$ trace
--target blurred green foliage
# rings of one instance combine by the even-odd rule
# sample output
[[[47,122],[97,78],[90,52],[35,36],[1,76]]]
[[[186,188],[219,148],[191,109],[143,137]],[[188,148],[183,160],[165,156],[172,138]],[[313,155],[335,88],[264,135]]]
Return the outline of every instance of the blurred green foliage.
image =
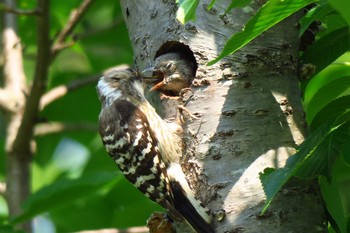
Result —
[[[13,221],[9,221],[7,208],[5,200],[0,196],[0,232],[11,232],[11,223],[35,218],[34,223],[36,231],[40,232],[44,225],[37,225],[38,216],[43,216],[46,221],[52,221],[56,232],[67,232],[105,228],[124,228],[146,224],[146,220],[154,210],[160,210],[159,206],[150,201],[129,183],[119,171],[113,161],[104,150],[97,132],[81,130],[46,135],[36,138],[36,153],[33,161],[32,172],[32,187],[33,193],[23,205],[24,213]],[[119,1],[109,0],[94,2],[73,32],[76,42],[73,46],[62,51],[53,62],[50,69],[48,91],[59,85],[101,74],[105,69],[121,64],[132,64],[133,55],[126,27],[123,20]],[[73,91],[49,105],[39,114],[42,122],[83,123],[97,125],[98,116],[100,107],[95,88],[96,84],[91,84]],[[25,72],[29,83],[33,78],[37,50],[36,37],[36,16],[18,16],[18,25],[23,51]],[[63,2],[59,1],[51,1],[51,21],[50,34],[53,39],[66,24],[71,11],[79,6],[81,0],[72,0]],[[18,9],[35,9],[37,1],[31,0],[18,0]],[[3,145],[5,134],[3,124],[0,128],[0,161],[5,161]],[[0,162],[0,181],[5,183],[5,162]]]

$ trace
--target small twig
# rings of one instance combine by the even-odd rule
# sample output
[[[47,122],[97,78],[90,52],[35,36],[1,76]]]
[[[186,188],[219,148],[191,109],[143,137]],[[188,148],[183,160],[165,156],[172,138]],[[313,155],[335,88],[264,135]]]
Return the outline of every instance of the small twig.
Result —
[[[5,5],[0,5],[0,10],[2,10],[7,13],[11,13],[21,15],[39,15],[41,13],[39,9],[29,10],[20,9],[8,7]]]
[[[40,101],[40,107],[39,107],[41,110],[54,101],[64,96],[69,92],[92,83],[96,83],[101,75],[94,75],[94,76],[82,79],[75,80],[65,85],[61,85],[54,88],[42,96],[41,100]]]
[[[70,123],[54,122],[51,122],[47,123],[41,123],[36,125],[34,131],[34,136],[45,136],[51,134],[60,133],[70,131],[78,131],[82,130],[90,132],[97,132],[98,128],[96,124],[88,123]]]
[[[84,0],[78,8],[74,10],[70,13],[70,17],[66,25],[57,37],[56,41],[53,45],[51,49],[52,58],[53,57],[55,57],[59,51],[61,51],[64,47],[65,41],[67,38],[72,32],[76,26],[83,16],[84,14],[94,1],[95,0]]]
[[[147,227],[130,227],[132,228],[122,229],[104,229],[98,230],[84,231],[76,232],[79,233],[148,233],[149,231]]]
[[[67,48],[71,47],[76,44],[76,41],[69,41],[67,42],[63,42],[59,44],[56,44],[55,46],[55,50],[60,51]]]

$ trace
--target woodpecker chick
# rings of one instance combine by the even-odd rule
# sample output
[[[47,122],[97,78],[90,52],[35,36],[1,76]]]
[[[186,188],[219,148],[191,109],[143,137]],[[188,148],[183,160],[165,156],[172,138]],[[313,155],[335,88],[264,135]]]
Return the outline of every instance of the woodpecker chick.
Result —
[[[167,53],[160,56],[155,59],[154,66],[144,70],[142,73],[146,80],[154,81],[158,82],[150,90],[157,90],[167,95],[177,96],[183,88],[189,87],[191,83],[195,76],[195,64],[183,55],[175,52],[170,52],[172,53]],[[149,72],[153,72],[152,75],[148,75]]]
[[[206,208],[196,199],[186,180],[179,162],[182,154],[181,139],[166,122],[161,119],[154,109],[145,98],[140,75],[132,70],[129,69],[125,70],[115,70],[108,73],[99,80],[97,87],[98,96],[102,104],[102,108],[99,118],[99,132],[106,150],[118,166],[126,178],[137,188],[149,198],[167,209],[170,217],[177,221],[186,221],[196,232],[205,233],[213,233],[210,223],[211,219]]]

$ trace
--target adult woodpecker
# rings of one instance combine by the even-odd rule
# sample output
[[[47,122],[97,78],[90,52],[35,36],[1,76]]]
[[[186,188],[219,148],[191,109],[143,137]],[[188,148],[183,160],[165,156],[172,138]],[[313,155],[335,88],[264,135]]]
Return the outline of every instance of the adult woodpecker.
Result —
[[[150,199],[158,203],[165,208],[172,219],[179,221],[186,221],[196,232],[203,233],[212,233],[214,232],[210,224],[211,218],[208,213],[208,209],[202,205],[200,201],[196,199],[186,180],[180,164],[180,159],[182,155],[182,144],[181,139],[166,122],[161,119],[155,110],[145,98],[140,76],[137,72],[129,69],[123,70],[114,70],[101,77],[98,83],[97,88],[98,95],[103,107],[99,116],[99,132],[106,150],[113,159],[127,179]]]

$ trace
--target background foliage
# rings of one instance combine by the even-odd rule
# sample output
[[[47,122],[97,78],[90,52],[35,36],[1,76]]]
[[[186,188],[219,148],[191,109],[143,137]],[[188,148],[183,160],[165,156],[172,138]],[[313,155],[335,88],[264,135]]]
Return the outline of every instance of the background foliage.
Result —
[[[293,176],[305,179],[314,178],[318,179],[325,206],[330,215],[330,232],[350,232],[350,121],[350,76],[349,31],[350,17],[346,9],[350,9],[350,2],[341,0],[322,0],[318,1],[306,0],[270,0],[250,20],[244,30],[230,38],[218,59],[230,54],[243,46],[260,34],[280,21],[311,3],[316,2],[316,7],[306,13],[300,23],[301,36],[311,23],[318,20],[322,23],[315,43],[301,54],[301,63],[308,64],[300,77],[303,94],[302,98],[310,135],[299,148],[297,153],[289,159],[285,167],[277,170],[267,169],[261,178],[268,199],[264,211],[279,189]],[[97,131],[80,130],[48,135],[36,138],[37,151],[32,166],[32,183],[33,193],[24,204],[24,214],[13,221],[8,218],[7,206],[4,198],[0,195],[0,232],[10,232],[12,223],[34,218],[36,232],[65,232],[113,227],[120,228],[143,225],[150,214],[159,207],[149,201],[129,184],[117,170],[115,166],[102,147]],[[100,74],[109,67],[124,63],[132,64],[132,52],[119,5],[115,0],[105,0],[94,3],[74,32],[75,44],[58,55],[50,70],[49,85],[50,89],[62,84]],[[45,108],[40,117],[43,122],[88,123],[96,126],[100,105],[96,95],[95,83],[71,92]],[[34,16],[19,16],[19,30],[24,49],[24,62],[25,70],[29,83],[33,74],[37,49]],[[71,10],[81,3],[77,0],[70,0],[63,4],[58,1],[52,1],[51,12],[51,36],[54,37],[66,24]],[[181,23],[194,18],[198,0],[178,0],[179,8],[178,16]],[[5,128],[0,117],[0,161],[5,161],[4,148]],[[35,8],[36,0],[19,1],[19,8],[30,9]],[[226,13],[230,15],[230,9],[234,7],[245,7],[250,1],[233,1]],[[5,162],[0,162],[0,182],[6,182]],[[210,7],[221,2],[212,0]]]
[[[95,87],[96,82],[71,92],[51,104],[44,109],[40,116],[42,122],[61,122],[74,125],[83,124],[95,126],[94,130],[80,130],[51,134],[36,138],[36,146],[37,150],[32,167],[32,194],[23,206],[25,214],[15,221],[24,221],[30,218],[34,218],[36,232],[53,232],[44,227],[52,221],[56,232],[67,232],[91,229],[108,228],[123,228],[140,225],[145,225],[145,221],[153,211],[159,208],[145,197],[125,180],[105,151],[97,131],[97,122],[100,106]],[[50,69],[49,78],[49,89],[78,80],[100,75],[106,69],[119,64],[132,64],[133,55],[125,25],[123,21],[120,7],[117,1],[111,0],[95,1],[75,30],[73,37],[78,38],[73,46],[62,51],[54,61]],[[35,27],[36,21],[35,16],[18,16],[20,37],[24,48],[24,61],[25,71],[30,83],[34,70],[37,47]],[[79,6],[81,0],[73,0],[64,2],[56,1],[51,1],[51,36],[54,37],[66,24],[71,11]],[[0,144],[0,181],[4,183],[6,178],[4,150],[5,128],[1,119],[0,124],[1,131]],[[11,229],[5,199],[0,195],[0,231],[7,232]],[[32,0],[18,1],[18,9],[35,9],[36,1]]]

